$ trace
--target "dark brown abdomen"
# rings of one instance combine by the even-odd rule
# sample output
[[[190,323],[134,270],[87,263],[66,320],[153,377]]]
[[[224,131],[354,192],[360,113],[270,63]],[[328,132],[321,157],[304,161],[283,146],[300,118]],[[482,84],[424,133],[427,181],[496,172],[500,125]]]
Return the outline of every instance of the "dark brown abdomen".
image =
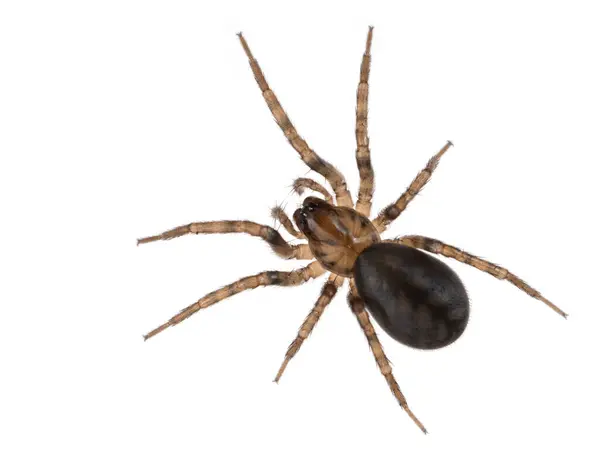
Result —
[[[381,327],[396,340],[411,347],[422,349],[435,349],[451,344],[462,334],[466,327],[469,316],[469,302],[465,288],[455,272],[448,266],[434,257],[414,248],[395,243],[378,243],[369,247],[358,256],[353,271],[357,289],[366,306]]]

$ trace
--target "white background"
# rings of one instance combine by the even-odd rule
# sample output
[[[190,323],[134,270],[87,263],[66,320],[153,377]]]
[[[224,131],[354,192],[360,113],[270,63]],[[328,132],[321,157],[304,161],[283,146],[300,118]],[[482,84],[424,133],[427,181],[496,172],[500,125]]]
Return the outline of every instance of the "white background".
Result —
[[[98,449],[515,448],[598,448],[598,256],[597,219],[600,88],[598,11],[593,2],[406,2],[297,2],[8,2],[0,6],[0,167],[1,209],[0,446],[4,449]],[[386,235],[417,234],[436,237],[506,266],[571,314],[567,321],[513,286],[450,260],[466,285],[472,300],[471,322],[462,338],[447,349],[427,353],[403,347],[381,332],[380,337],[409,403],[431,433],[424,437],[397,404],[377,368],[358,324],[347,308],[344,291],[333,302],[278,384],[271,382],[295,333],[316,299],[323,280],[295,288],[263,288],[226,300],[144,344],[141,336],[202,295],[240,277],[267,269],[290,269],[302,263],[277,259],[262,240],[246,236],[193,236],[137,247],[135,239],[195,220],[246,219],[272,224],[268,208],[283,202],[290,215],[301,200],[289,194],[292,180],[308,172],[275,124],[257,88],[235,33],[242,29],[271,84],[299,131],[314,149],[344,172],[354,194],[359,184],[354,158],[354,107],[360,61],[368,25],[375,25],[371,82],[370,131],[376,182],[375,211],[397,198],[430,157],[449,139],[455,141],[427,187]]]

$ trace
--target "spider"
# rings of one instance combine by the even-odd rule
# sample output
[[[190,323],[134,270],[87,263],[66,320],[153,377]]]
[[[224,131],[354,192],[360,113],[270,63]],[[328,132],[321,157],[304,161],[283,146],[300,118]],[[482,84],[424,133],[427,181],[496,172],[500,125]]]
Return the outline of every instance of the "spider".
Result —
[[[380,370],[400,405],[423,432],[428,432],[411,410],[392,373],[392,369],[370,319],[370,314],[391,337],[405,345],[420,349],[435,349],[449,345],[461,336],[468,322],[470,306],[468,296],[460,279],[450,267],[429,254],[442,255],[472,266],[501,280],[506,280],[566,318],[565,313],[522,280],[506,269],[433,238],[415,235],[382,240],[381,235],[406,208],[430,179],[441,158],[453,144],[449,141],[428,162],[400,197],[370,220],[374,184],[374,172],[371,164],[368,131],[368,97],[373,27],[369,27],[357,91],[356,124],[356,159],[360,177],[360,185],[356,205],[352,200],[344,176],[332,165],[314,152],[296,130],[266,80],[243,35],[238,36],[260,90],[273,116],[289,142],[309,168],[323,176],[331,186],[334,196],[322,185],[308,178],[298,178],[292,186],[299,196],[307,189],[322,195],[323,199],[313,196],[307,197],[293,215],[294,225],[282,208],[274,207],[271,214],[294,238],[305,239],[309,242],[292,246],[272,227],[244,220],[199,222],[183,225],[157,235],[139,239],[138,244],[171,239],[188,234],[243,233],[262,238],[283,259],[315,260],[302,268],[288,272],[266,271],[243,278],[208,294],[144,336],[146,340],[190,317],[195,313],[243,291],[262,286],[297,286],[330,272],[317,300],[288,349],[274,381],[278,382],[287,366],[316,325],[325,309],[347,279],[349,283],[348,303],[363,331]]]

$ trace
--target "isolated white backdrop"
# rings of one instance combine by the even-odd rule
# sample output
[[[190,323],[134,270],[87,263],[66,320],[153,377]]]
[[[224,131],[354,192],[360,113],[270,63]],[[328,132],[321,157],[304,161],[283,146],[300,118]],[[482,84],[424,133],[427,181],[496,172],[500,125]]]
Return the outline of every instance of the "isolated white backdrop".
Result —
[[[222,449],[253,448],[596,448],[598,331],[597,233],[599,86],[597,10],[592,2],[430,2],[342,2],[23,2],[3,2],[0,8],[0,178],[3,218],[1,222],[0,447],[7,449],[57,448]],[[393,226],[387,235],[420,234],[436,237],[507,266],[571,314],[567,321],[509,284],[452,261],[473,299],[471,322],[464,336],[448,349],[423,353],[402,346],[381,332],[380,336],[409,404],[431,432],[424,437],[395,402],[346,303],[345,292],[336,298],[277,386],[271,382],[291,340],[318,295],[322,280],[297,288],[261,288],[224,301],[144,344],[142,335],[202,295],[240,277],[267,269],[292,269],[301,263],[279,260],[261,240],[245,236],[191,236],[136,248],[135,239],[195,220],[247,219],[270,224],[269,207],[282,202],[291,214],[301,200],[289,194],[291,181],[308,172],[277,128],[257,88],[235,33],[243,30],[270,83],[299,130],[313,148],[344,171],[354,194],[359,183],[354,160],[354,107],[360,60],[368,25],[375,25],[371,82],[370,131],[376,178],[375,211],[394,199],[448,138],[455,142],[426,189]]]

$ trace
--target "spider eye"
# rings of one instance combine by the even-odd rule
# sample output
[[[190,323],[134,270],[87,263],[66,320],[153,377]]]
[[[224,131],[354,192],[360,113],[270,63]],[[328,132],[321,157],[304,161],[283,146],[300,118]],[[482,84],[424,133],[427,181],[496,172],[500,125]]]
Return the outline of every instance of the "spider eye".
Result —
[[[313,212],[320,208],[321,206],[324,202],[318,198],[314,197],[306,197],[303,203],[303,207],[302,209],[306,212]]]

